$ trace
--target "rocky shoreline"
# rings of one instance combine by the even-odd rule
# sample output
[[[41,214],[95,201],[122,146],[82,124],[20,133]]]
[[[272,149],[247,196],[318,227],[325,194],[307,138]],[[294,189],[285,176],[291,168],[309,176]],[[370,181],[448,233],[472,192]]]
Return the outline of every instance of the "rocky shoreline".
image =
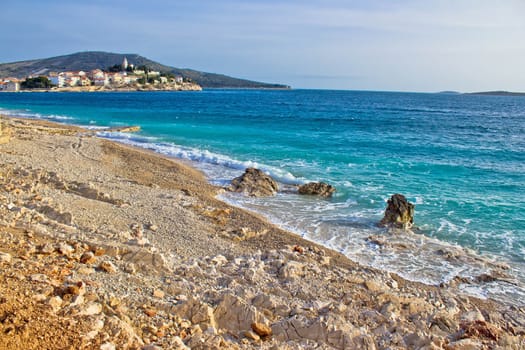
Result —
[[[460,294],[447,286],[438,287],[407,281],[394,274],[360,266],[337,253],[277,228],[258,216],[228,205],[215,198],[220,189],[208,184],[202,174],[180,163],[143,150],[138,150],[97,138],[85,130],[46,122],[1,118],[0,138],[8,134],[0,148],[0,349],[188,349],[305,349],[521,349],[525,347],[525,310],[489,300],[482,300]]]

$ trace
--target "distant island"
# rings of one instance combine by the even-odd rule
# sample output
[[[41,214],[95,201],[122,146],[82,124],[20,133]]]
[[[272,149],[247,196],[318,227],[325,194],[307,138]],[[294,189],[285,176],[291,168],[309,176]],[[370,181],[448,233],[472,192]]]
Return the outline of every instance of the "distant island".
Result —
[[[525,96],[525,92],[519,92],[499,91],[488,91],[486,92],[479,92],[469,93],[467,94],[474,95],[485,95],[504,96]]]
[[[461,94],[460,92],[454,91],[441,91],[437,93],[440,94],[445,94],[454,95]]]
[[[68,89],[83,90],[90,86],[92,91],[97,85],[95,78],[99,79],[98,83],[110,88],[123,89],[135,89],[135,83],[142,85],[138,89],[165,89],[159,84],[166,84],[167,89],[178,89],[175,84],[190,83],[205,88],[244,88],[267,89],[290,89],[287,85],[258,82],[230,77],[225,75],[203,72],[190,69],[182,69],[169,66],[153,61],[137,54],[124,54],[90,51],[49,58],[0,64],[0,78],[3,82],[4,90],[13,91],[17,86],[21,87],[26,78],[42,80],[42,84],[46,84],[42,77],[46,77],[52,84],[55,79],[57,84],[60,78],[54,79],[58,75],[75,75],[76,83],[68,85]],[[108,81],[104,84],[101,83],[102,73],[105,73]],[[110,73],[119,73],[121,77],[116,75],[112,81]],[[39,84],[39,81],[30,81],[30,84]],[[126,61],[128,66],[124,67]],[[161,79],[162,76],[168,80]],[[145,68],[149,72],[144,72]],[[112,72],[110,68],[114,68]]]
[[[464,93],[456,91],[441,91],[437,93],[439,94],[452,95],[478,95],[499,96],[525,96],[525,92],[520,92],[498,91],[494,91],[478,92]]]

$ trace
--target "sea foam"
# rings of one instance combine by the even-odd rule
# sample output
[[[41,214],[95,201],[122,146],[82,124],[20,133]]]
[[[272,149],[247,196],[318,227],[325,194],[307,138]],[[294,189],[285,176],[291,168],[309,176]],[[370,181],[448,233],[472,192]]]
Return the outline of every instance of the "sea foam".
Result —
[[[297,178],[292,174],[286,170],[252,161],[243,161],[234,159],[228,156],[201,149],[190,147],[186,147],[164,142],[158,142],[158,138],[138,135],[134,134],[117,132],[107,132],[101,131],[96,134],[100,137],[147,149],[172,157],[191,161],[197,163],[197,165],[201,163],[214,165],[228,168],[237,171],[235,172],[243,171],[247,168],[257,168],[269,175],[279,182],[288,185],[298,185],[306,182],[306,180]],[[213,178],[218,174],[211,174]],[[210,169],[205,167],[203,169]]]

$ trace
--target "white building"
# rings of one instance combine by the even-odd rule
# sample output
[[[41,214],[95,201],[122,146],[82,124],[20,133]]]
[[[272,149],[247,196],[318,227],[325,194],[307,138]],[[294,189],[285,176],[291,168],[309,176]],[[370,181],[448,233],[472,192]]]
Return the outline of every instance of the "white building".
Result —
[[[20,91],[20,82],[18,79],[14,78],[6,78],[4,79],[0,79],[0,91],[11,92],[15,92]]]
[[[7,82],[5,91],[14,92],[16,92],[20,90],[20,83],[18,82],[12,81],[8,81],[10,82]]]
[[[74,76],[69,76],[65,78],[65,85],[72,87],[79,85],[81,77],[77,75],[72,75]]]
[[[64,87],[65,83],[65,77],[64,73],[53,73],[49,75],[48,78],[52,84],[58,87]]]

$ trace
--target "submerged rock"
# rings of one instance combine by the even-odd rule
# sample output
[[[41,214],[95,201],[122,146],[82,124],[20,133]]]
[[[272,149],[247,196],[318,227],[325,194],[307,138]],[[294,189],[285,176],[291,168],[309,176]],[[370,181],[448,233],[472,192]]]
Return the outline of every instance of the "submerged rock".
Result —
[[[304,195],[316,195],[324,197],[331,197],[334,192],[337,190],[332,186],[323,182],[311,182],[306,184],[302,185],[298,188],[298,193]]]
[[[122,127],[118,127],[112,128],[106,131],[111,132],[116,132],[129,133],[133,133],[141,131],[141,127],[139,126],[126,126]]]
[[[251,168],[247,168],[244,174],[232,180],[231,184],[228,189],[233,192],[243,193],[253,197],[272,196],[278,191],[279,187],[276,181],[259,169]]]
[[[414,204],[408,202],[404,195],[399,194],[395,194],[387,201],[387,207],[385,211],[383,219],[379,222],[379,226],[387,227],[391,227],[403,229],[407,229],[413,227],[413,219],[415,208]]]

